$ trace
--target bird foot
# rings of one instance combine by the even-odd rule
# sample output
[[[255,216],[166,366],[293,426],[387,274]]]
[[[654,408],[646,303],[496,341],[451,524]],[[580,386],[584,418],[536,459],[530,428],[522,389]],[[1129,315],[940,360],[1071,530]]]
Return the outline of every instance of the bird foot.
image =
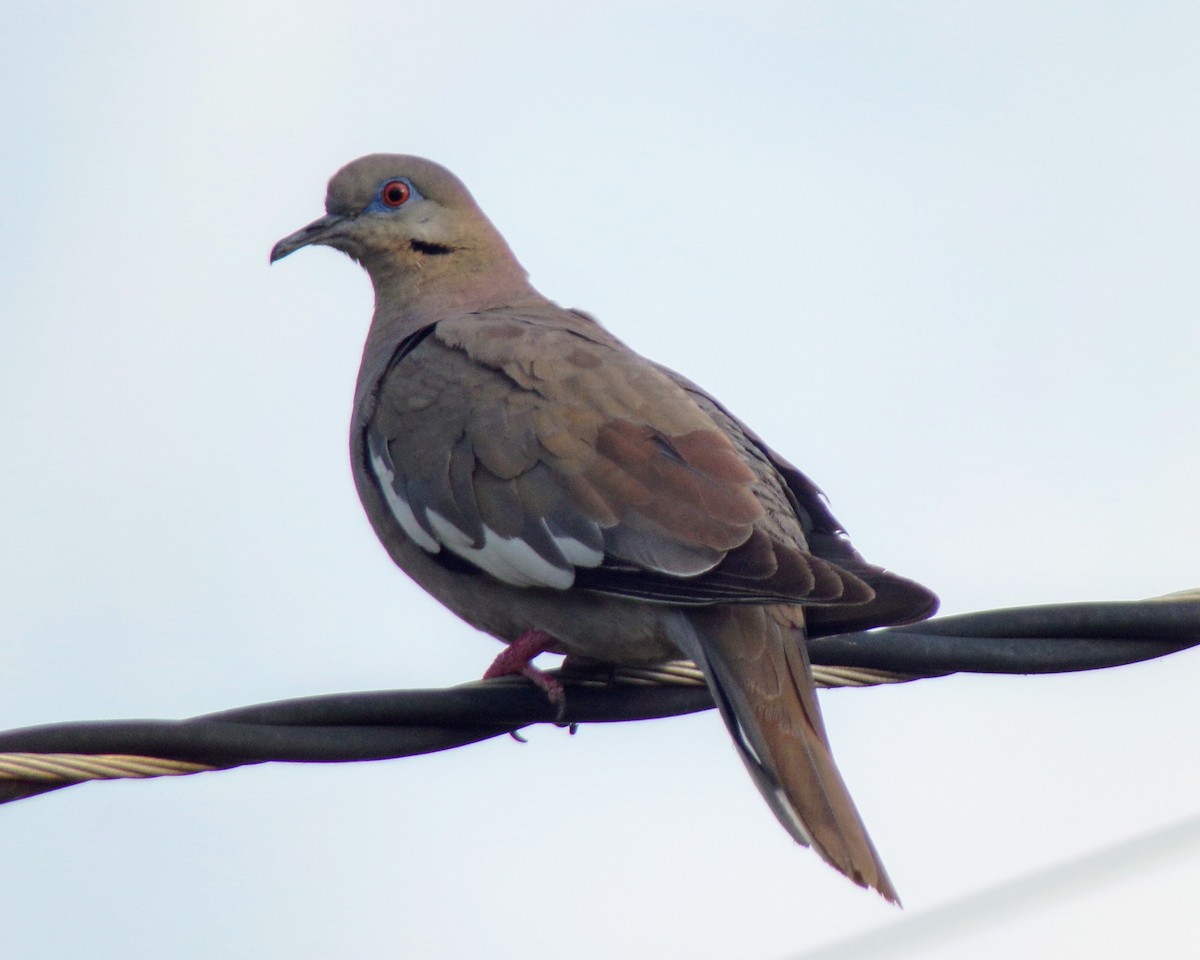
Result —
[[[512,641],[496,658],[484,673],[484,679],[515,675],[523,676],[544,692],[550,702],[558,708],[559,720],[563,716],[565,709],[565,690],[559,681],[532,665],[531,660],[542,653],[560,650],[557,641],[544,631],[532,629],[524,632]]]

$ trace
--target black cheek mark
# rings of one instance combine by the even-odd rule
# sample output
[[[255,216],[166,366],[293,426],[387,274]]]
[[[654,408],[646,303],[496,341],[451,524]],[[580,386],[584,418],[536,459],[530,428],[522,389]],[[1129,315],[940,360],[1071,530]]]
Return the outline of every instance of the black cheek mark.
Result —
[[[455,248],[451,246],[428,242],[416,239],[412,239],[410,242],[411,249],[418,253],[428,255],[446,255],[455,252]]]

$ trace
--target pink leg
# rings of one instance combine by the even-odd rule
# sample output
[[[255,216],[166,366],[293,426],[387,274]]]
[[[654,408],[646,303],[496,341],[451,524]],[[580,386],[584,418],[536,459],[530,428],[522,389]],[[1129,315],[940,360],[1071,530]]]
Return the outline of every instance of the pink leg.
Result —
[[[521,634],[502,651],[484,673],[484,679],[514,675],[524,676],[541,689],[550,701],[561,708],[564,702],[564,691],[561,683],[532,665],[530,661],[543,652],[559,650],[557,641],[543,630],[531,629]]]

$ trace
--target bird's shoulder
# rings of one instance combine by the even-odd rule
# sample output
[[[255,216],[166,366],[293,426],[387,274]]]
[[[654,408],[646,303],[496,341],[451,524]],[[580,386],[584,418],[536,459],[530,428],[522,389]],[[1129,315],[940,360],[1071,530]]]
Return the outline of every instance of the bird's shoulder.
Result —
[[[590,411],[596,420],[617,420],[646,425],[675,436],[695,430],[713,430],[715,425],[689,394],[657,366],[621,342],[586,313],[549,304],[502,310],[487,311],[440,321],[431,332],[422,359],[431,359],[443,347],[437,362],[455,367],[468,383],[497,373],[513,396],[530,395],[516,402],[533,403],[547,410]]]

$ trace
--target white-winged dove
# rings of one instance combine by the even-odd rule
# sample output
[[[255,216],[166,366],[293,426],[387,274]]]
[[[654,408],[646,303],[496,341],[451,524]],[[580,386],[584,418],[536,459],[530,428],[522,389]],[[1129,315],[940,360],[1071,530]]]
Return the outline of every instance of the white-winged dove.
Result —
[[[535,291],[505,242],[457,177],[428,160],[404,155],[369,155],[347,165],[329,181],[325,216],[278,242],[271,262],[311,244],[331,245],[361,263],[375,286],[375,307],[357,385],[351,431],[352,468],[362,504],[388,553],[420,585],[467,622],[511,645],[496,669],[522,671],[531,656],[546,648],[621,665],[686,657],[701,667],[742,758],[783,827],[849,878],[895,902],[897,897],[831,756],[807,657],[804,632],[825,634],[922,619],[937,608],[933,593],[865,561],[852,547],[815,485],[698,386],[633,352],[585,313],[560,307]]]

